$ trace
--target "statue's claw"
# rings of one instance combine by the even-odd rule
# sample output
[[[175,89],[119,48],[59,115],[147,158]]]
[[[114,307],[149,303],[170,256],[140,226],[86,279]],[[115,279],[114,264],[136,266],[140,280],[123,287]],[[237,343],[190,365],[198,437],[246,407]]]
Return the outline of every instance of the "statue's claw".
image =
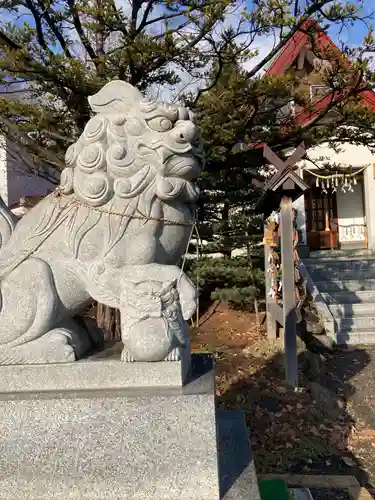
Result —
[[[179,361],[181,358],[179,348],[174,348],[170,353],[165,359],[165,361]]]
[[[132,363],[136,361],[134,357],[130,354],[128,350],[124,348],[122,351],[121,356],[121,361],[125,362]]]

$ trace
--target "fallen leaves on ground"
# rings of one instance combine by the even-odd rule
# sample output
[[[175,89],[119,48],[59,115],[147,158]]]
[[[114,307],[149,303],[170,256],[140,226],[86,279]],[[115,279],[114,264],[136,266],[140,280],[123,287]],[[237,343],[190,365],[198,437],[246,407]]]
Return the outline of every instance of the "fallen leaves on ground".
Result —
[[[335,420],[325,417],[312,398],[308,388],[308,382],[300,372],[299,391],[293,391],[284,385],[284,360],[280,346],[270,343],[256,327],[254,315],[232,311],[224,305],[220,305],[198,330],[193,331],[192,343],[195,350],[213,351],[216,357],[217,389],[218,405],[226,409],[243,410],[245,415],[258,472],[285,472],[297,461],[305,462],[305,468],[310,469],[309,460],[317,455],[328,456],[347,452],[354,422],[345,411],[343,416]]]
[[[350,449],[353,449],[357,443],[365,441],[371,444],[371,446],[375,448],[375,429],[365,426],[357,427],[353,426],[351,434],[349,438],[349,443]]]

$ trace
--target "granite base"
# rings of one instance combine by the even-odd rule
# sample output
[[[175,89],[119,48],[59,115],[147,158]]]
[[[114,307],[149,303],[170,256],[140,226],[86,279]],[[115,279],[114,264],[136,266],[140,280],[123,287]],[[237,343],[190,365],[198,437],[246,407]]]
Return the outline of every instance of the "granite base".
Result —
[[[156,387],[180,387],[185,384],[189,375],[191,360],[191,355],[184,355],[180,361],[169,361],[150,363],[143,362],[127,363],[121,361],[121,351],[124,346],[120,342],[106,347],[106,349],[91,356],[75,362],[48,364],[0,365],[0,393],[8,393],[50,391],[119,389],[141,387],[147,388]]]
[[[176,500],[258,500],[256,477],[251,462],[250,449],[243,417],[237,414],[220,412],[216,418],[214,394],[214,376],[212,359],[206,356],[199,356],[194,359],[190,382],[184,388],[146,387],[113,389],[110,381],[103,376],[101,390],[36,391],[5,393],[0,394],[0,500]]]

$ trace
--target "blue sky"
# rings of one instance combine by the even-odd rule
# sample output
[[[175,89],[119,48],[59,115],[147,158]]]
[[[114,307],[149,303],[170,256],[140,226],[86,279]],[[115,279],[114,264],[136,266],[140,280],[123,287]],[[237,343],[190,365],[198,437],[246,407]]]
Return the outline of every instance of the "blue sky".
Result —
[[[346,25],[339,33],[339,28],[336,26],[332,26],[328,31],[334,42],[340,47],[342,43],[354,47],[359,46],[363,38],[367,31],[367,27],[361,22],[357,21],[352,25]],[[246,63],[246,69],[250,69],[264,57],[273,47],[274,42],[273,37],[260,37],[260,39],[255,43],[253,48],[259,50],[259,55]],[[372,19],[367,21],[368,23],[375,22],[375,0],[364,0],[364,14],[368,15],[372,13]],[[17,25],[22,26],[23,22],[27,21],[32,24],[32,18],[30,15],[18,17]],[[4,11],[0,7],[0,15],[1,21],[12,20],[8,16],[4,17]],[[115,0],[117,4],[123,5],[124,7],[128,7],[128,0]],[[184,77],[180,87],[184,88],[187,83],[191,81],[188,75],[186,82]],[[247,0],[250,9],[253,4],[253,0]],[[300,0],[301,4],[302,4],[304,0]],[[12,21],[15,22],[14,15]],[[342,0],[340,1],[344,2],[347,0]],[[59,50],[57,46],[55,50]]]
[[[341,27],[332,25],[328,31],[329,34],[336,43],[340,46],[341,42],[350,46],[356,46],[360,45],[363,38],[367,31],[366,25],[360,21],[356,21],[353,25],[346,24],[345,27]],[[364,6],[364,14],[372,17],[366,21],[369,25],[372,21],[375,25],[375,0],[363,0]],[[12,15],[3,16],[4,12],[1,12],[2,21],[8,20],[12,20],[16,25],[21,26],[26,21],[33,25],[33,18],[29,15],[21,15],[17,19]],[[116,0],[116,3],[128,5],[126,0]],[[253,3],[253,0],[248,0],[248,3],[250,10]],[[347,0],[342,0],[340,1],[344,2]]]
[[[340,40],[345,43],[349,45],[356,45],[360,44],[364,35],[366,34],[367,30],[366,26],[361,22],[357,21],[353,26],[347,26],[339,33],[338,27],[334,26],[329,30],[329,34],[333,37],[334,41],[339,42]],[[370,17],[372,17],[372,21],[375,25],[375,0],[363,0],[364,4],[364,13],[367,15],[374,14]],[[22,26],[23,22],[27,21],[33,24],[33,20],[31,16],[22,15],[16,20],[16,25]],[[248,0],[249,9],[252,5],[252,0]],[[121,4],[124,0],[116,0]],[[12,21],[14,22],[15,20],[13,16],[8,17],[13,17]]]
[[[340,41],[350,46],[360,45],[364,37],[367,33],[368,28],[364,23],[360,21],[356,21],[353,25],[346,23],[344,28],[340,29],[339,25],[332,25],[328,32],[335,42],[339,43]],[[367,25],[373,23],[375,24],[375,0],[363,0],[363,11],[362,15],[372,17],[366,20]],[[346,0],[342,0],[343,2]]]
[[[331,26],[329,33],[335,42],[339,43],[340,41],[351,46],[359,45],[367,32],[367,28],[364,23],[357,21],[352,25],[347,25],[342,30],[337,26]],[[349,0],[347,1],[356,2],[362,2],[363,6],[363,15],[371,16],[372,20],[367,20],[367,24],[375,23],[375,0]],[[253,0],[248,0],[248,7],[251,11],[253,4]],[[304,4],[307,0],[301,0],[300,5]],[[342,0],[340,3],[344,4],[347,0]]]
[[[329,31],[329,33],[335,41],[341,41],[351,46],[360,45],[364,36],[367,32],[367,28],[365,24],[361,21],[357,21],[352,25],[346,25],[344,29],[338,34],[339,29],[337,26],[333,26]],[[364,0],[364,5],[363,14],[372,18],[365,20],[367,24],[375,23],[375,0]]]

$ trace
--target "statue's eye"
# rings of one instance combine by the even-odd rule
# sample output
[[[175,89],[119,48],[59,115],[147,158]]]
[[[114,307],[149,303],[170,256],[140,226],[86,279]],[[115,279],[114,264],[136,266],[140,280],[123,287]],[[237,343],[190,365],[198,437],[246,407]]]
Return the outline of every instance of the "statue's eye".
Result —
[[[160,132],[165,132],[171,130],[173,127],[172,121],[167,118],[163,117],[157,117],[149,120],[147,121],[148,125],[152,130]]]

